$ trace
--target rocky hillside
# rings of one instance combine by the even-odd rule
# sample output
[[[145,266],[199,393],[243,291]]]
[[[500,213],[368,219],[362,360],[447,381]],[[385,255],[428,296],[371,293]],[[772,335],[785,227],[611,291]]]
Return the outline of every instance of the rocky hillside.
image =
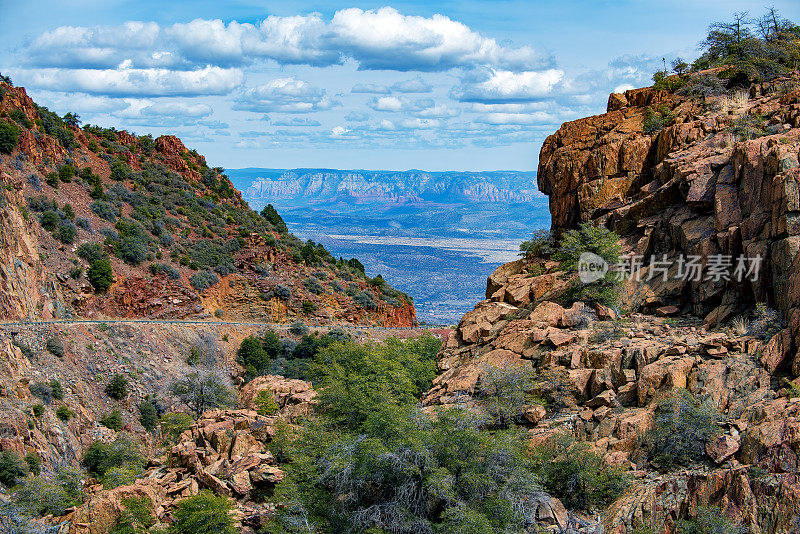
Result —
[[[514,421],[528,428],[534,445],[564,434],[589,445],[610,466],[623,467],[633,479],[627,490],[602,510],[602,532],[676,532],[681,521],[696,519],[725,528],[757,533],[797,532],[800,504],[798,418],[800,403],[797,284],[800,238],[796,227],[800,140],[800,78],[796,75],[707,99],[647,88],[610,95],[608,113],[568,123],[545,141],[540,157],[539,186],[549,196],[555,240],[585,222],[613,229],[622,239],[624,253],[644,257],[621,289],[622,314],[601,304],[587,305],[568,296],[576,274],[565,271],[561,263],[535,253],[497,269],[488,280],[485,300],[464,316],[438,356],[440,374],[423,400],[428,407],[470,405],[476,409],[493,410],[499,369],[512,376],[531,377],[530,396],[514,405]],[[714,255],[736,256],[761,256],[760,277],[742,280],[708,277]],[[675,279],[679,256],[698,256],[703,270],[698,280]],[[666,279],[656,260],[672,260]],[[694,452],[682,458],[676,451],[694,442]],[[566,512],[559,525],[568,532]],[[649,281],[652,268],[659,274]]]
[[[354,323],[412,327],[416,320],[412,300],[379,279],[366,279],[360,262],[333,258],[323,247],[292,236],[276,211],[252,212],[220,168],[210,168],[202,156],[188,149],[175,137],[134,136],[127,132],[91,126],[79,127],[77,117],[69,114],[63,118],[34,103],[22,89],[0,82],[0,132],[3,141],[0,162],[3,190],[0,199],[0,252],[3,256],[0,318],[102,317],[197,318],[278,322]]]

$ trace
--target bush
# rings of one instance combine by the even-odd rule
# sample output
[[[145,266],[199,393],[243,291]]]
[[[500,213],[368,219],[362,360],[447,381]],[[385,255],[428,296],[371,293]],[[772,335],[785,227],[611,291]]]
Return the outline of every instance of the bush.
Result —
[[[110,288],[114,281],[113,273],[111,265],[108,259],[103,258],[94,261],[91,265],[87,273],[89,280],[91,284],[97,292],[104,293]]]
[[[109,534],[137,534],[147,532],[156,522],[153,512],[153,504],[150,498],[145,496],[141,497],[130,497],[121,499],[123,509],[116,524]]]
[[[0,153],[11,153],[16,147],[18,143],[19,127],[4,120],[0,120]]]
[[[645,117],[642,126],[642,131],[647,134],[652,134],[662,129],[675,120],[675,114],[665,106],[661,106],[657,108],[648,107],[645,113]]]
[[[519,247],[521,256],[528,258],[539,257],[549,257],[555,250],[555,242],[549,230],[541,229],[534,232],[533,237],[529,240],[522,242]]]
[[[77,229],[75,225],[70,221],[66,220],[67,221],[62,221],[59,225],[55,235],[56,238],[63,243],[68,245],[73,243],[77,237]]]
[[[595,507],[602,507],[614,501],[622,492],[629,482],[621,469],[608,467],[599,456],[590,450],[590,446],[583,442],[575,442],[571,437],[562,434],[554,437],[532,451],[532,456],[545,488],[548,492],[562,500],[567,508],[586,510]]]
[[[128,379],[124,376],[120,374],[114,374],[112,378],[105,388],[105,393],[111,398],[117,400],[123,400],[128,394]]]
[[[63,400],[64,396],[64,393],[62,385],[59,380],[53,379],[49,382],[49,386],[51,391],[52,398],[56,400]]]
[[[123,426],[123,421],[119,410],[113,410],[113,411],[105,415],[100,419],[100,423],[110,429],[117,431],[121,430]]]
[[[160,422],[162,433],[170,442],[176,443],[182,433],[190,428],[193,422],[193,418],[189,414],[181,412],[163,414],[160,420]]]
[[[373,310],[377,308],[377,304],[374,299],[372,293],[366,290],[362,290],[353,297],[353,301],[359,306],[365,309],[369,310]]]
[[[220,278],[212,271],[205,270],[194,274],[190,279],[190,283],[195,290],[202,291],[218,283]]]
[[[110,222],[114,223],[117,219],[119,215],[119,210],[110,202],[103,200],[95,200],[90,206],[91,210],[99,217]]]
[[[686,519],[677,521],[677,530],[678,534],[745,534],[751,531],[743,525],[735,523],[727,517],[726,513],[718,507],[703,506],[705,507],[697,507],[695,519]]]
[[[71,164],[68,163],[63,165],[59,169],[58,173],[59,175],[59,179],[63,182],[71,182],[73,177],[77,174],[77,169]]]
[[[302,310],[304,314],[308,315],[314,313],[316,309],[316,307],[313,302],[307,300],[302,302]]]
[[[56,516],[64,515],[65,510],[80,503],[82,499],[82,474],[73,468],[61,467],[54,476],[47,477],[40,475],[27,479],[14,490],[13,499],[26,514],[37,517],[49,514]]]
[[[261,390],[254,400],[258,413],[263,416],[269,416],[273,415],[279,411],[280,407],[271,393],[265,390]]]
[[[515,421],[519,419],[526,408],[533,402],[537,400],[530,394],[533,377],[533,372],[530,368],[516,367],[503,368],[493,367],[488,367],[483,372],[476,391],[478,398],[482,400],[482,404],[487,416],[487,424],[492,427],[499,428],[507,428]]]
[[[0,452],[0,483],[8,487],[16,486],[17,482],[28,474],[28,467],[25,461],[15,452],[8,450]]]
[[[140,422],[145,429],[149,432],[155,429],[159,419],[157,410],[153,403],[148,401],[144,401],[137,406],[140,413]]]
[[[64,405],[58,407],[55,413],[59,420],[66,422],[68,421],[76,415],[74,411]]]
[[[110,469],[124,467],[141,472],[145,465],[145,460],[137,444],[132,437],[123,433],[117,436],[113,442],[107,443],[96,441],[88,448],[81,461],[81,465],[93,476],[101,479]]]
[[[41,471],[42,459],[36,452],[30,452],[25,455],[24,460],[27,465],[28,469],[33,476],[38,476]]]
[[[55,356],[61,358],[65,355],[65,348],[63,343],[60,338],[56,337],[52,337],[47,339],[46,344],[46,350]]]
[[[149,266],[150,274],[156,275],[163,274],[170,278],[175,280],[180,279],[180,272],[176,269],[168,264],[160,263],[154,263]]]
[[[199,417],[205,411],[210,409],[230,406],[235,403],[236,396],[234,391],[227,385],[222,377],[215,373],[201,374],[193,371],[172,384],[171,392],[175,395]]]
[[[289,331],[292,335],[303,336],[308,333],[308,328],[305,324],[300,321],[296,321],[290,326]]]
[[[237,352],[236,360],[238,364],[245,368],[245,376],[248,381],[255,377],[266,373],[270,366],[271,356],[265,349],[261,340],[253,336],[249,336],[244,338]]]
[[[50,385],[39,382],[29,385],[29,390],[32,395],[37,397],[42,400],[46,404],[50,404],[53,399],[53,393],[52,389]]]
[[[44,414],[45,410],[45,408],[43,404],[40,403],[32,405],[31,410],[32,413],[34,417],[39,418]]]
[[[105,253],[101,244],[97,243],[84,243],[77,248],[76,253],[79,257],[91,263],[106,257]]]
[[[654,421],[654,427],[648,434],[646,439],[651,460],[660,467],[669,468],[704,461],[706,457],[705,447],[707,442],[722,432],[716,422],[722,417],[711,405],[711,401],[701,402],[688,391],[680,389],[675,391],[657,404]]]
[[[747,327],[747,334],[751,335],[763,340],[768,341],[776,334],[784,328],[785,323],[780,313],[776,310],[763,303],[757,303],[753,312],[754,317]]]
[[[616,233],[601,226],[595,226],[590,223],[582,223],[578,230],[571,230],[566,232],[559,243],[558,249],[553,258],[560,262],[560,267],[566,271],[577,271],[581,255],[585,253],[591,253],[600,257],[611,267],[618,263],[621,250],[619,243],[620,238]],[[580,300],[591,303],[596,302],[606,305],[615,305],[619,298],[619,288],[621,281],[618,274],[609,270],[603,278],[591,283],[585,283],[577,282],[570,287],[565,296],[569,300]]]
[[[748,113],[737,118],[727,130],[740,140],[750,140],[769,135],[769,133],[766,128],[766,119],[762,116],[756,115],[752,115]]]
[[[168,530],[168,534],[232,534],[236,533],[230,513],[231,505],[228,499],[222,496],[217,496],[205,489],[197,495],[185,499],[178,502],[173,513],[173,521]]]
[[[324,293],[324,289],[316,278],[312,277],[304,279],[303,284],[307,291],[313,294],[318,295]]]
[[[43,213],[40,218],[40,223],[43,229],[50,231],[54,231],[57,227],[61,220],[57,212],[52,210],[48,210]]]
[[[113,246],[114,254],[124,261],[133,265],[137,265],[146,259],[149,251],[149,247],[150,239],[141,224],[135,221],[127,219],[118,221],[115,226],[120,236],[115,240],[108,239]]]
[[[131,467],[125,466],[123,467],[111,467],[105,474],[102,480],[104,489],[112,489],[120,486],[132,484],[142,471],[142,467]]]

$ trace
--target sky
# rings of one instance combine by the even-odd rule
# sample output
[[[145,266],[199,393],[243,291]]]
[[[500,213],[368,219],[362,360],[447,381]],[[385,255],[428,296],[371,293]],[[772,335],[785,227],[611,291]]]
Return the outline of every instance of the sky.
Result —
[[[609,92],[651,84],[652,73],[675,57],[693,60],[709,23],[743,10],[757,16],[764,8],[760,3],[731,0],[608,1],[476,0],[361,2],[230,0],[226,1],[80,0],[49,2],[38,0],[0,0],[0,72],[27,90],[36,101],[58,113],[77,112],[85,122],[152,135],[174,134],[206,156],[210,165],[225,167],[464,170],[536,170],[541,142],[565,121],[604,112]],[[800,21],[800,2],[778,0],[770,3],[790,20]]]

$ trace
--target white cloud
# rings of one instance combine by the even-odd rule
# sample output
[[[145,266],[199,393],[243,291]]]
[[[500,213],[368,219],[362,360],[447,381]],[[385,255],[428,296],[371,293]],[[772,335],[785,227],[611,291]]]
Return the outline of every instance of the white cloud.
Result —
[[[384,85],[369,83],[360,83],[353,86],[350,93],[357,93],[380,94],[389,94],[390,92],[389,88]]]
[[[414,115],[421,118],[450,118],[458,116],[460,113],[459,109],[443,104],[437,104],[429,107],[426,107],[417,111],[413,112]]]
[[[256,24],[199,19],[163,27],[153,22],[131,22],[118,26],[76,27],[64,26],[39,35],[27,49],[29,62],[38,67],[111,69],[127,59],[133,68],[168,68],[187,69],[210,65],[226,67],[246,65],[255,60],[273,60],[281,64],[306,64],[316,66],[340,64],[349,59],[356,61],[363,70],[438,71],[487,65],[502,69],[529,70],[548,67],[554,61],[526,46],[515,48],[499,44],[495,39],[481,35],[464,24],[442,15],[427,17],[404,15],[389,6],[377,10],[345,9],[336,12],[330,20],[323,20],[319,14],[286,17],[270,16]]]
[[[350,130],[342,126],[337,126],[331,129],[331,135],[335,137],[340,137],[344,135],[349,132],[350,132]]]
[[[377,111],[392,112],[418,112],[424,109],[433,107],[435,102],[431,99],[425,99],[411,100],[403,96],[384,96],[370,99],[366,104],[371,108]]]
[[[258,112],[277,112],[300,113],[326,110],[340,104],[326,96],[326,90],[313,86],[308,82],[292,77],[274,79],[265,84],[246,89],[236,97],[236,101],[233,108],[239,110]]]
[[[392,91],[403,93],[427,93],[432,91],[433,87],[422,79],[422,78],[418,76],[414,78],[396,83],[391,86]]]
[[[208,104],[167,101],[161,101],[144,106],[141,111],[141,115],[150,116],[179,116],[197,118],[210,116],[213,110]]]
[[[27,85],[52,90],[82,92],[94,95],[125,96],[186,96],[227,94],[242,82],[242,72],[237,69],[226,69],[210,66],[201,69],[186,71],[173,71],[166,69],[124,69],[114,70],[68,69],[53,68],[19,71],[18,77]]]
[[[550,69],[542,71],[533,71],[513,72],[506,70],[498,70],[485,69],[471,72],[464,76],[462,84],[452,90],[452,96],[458,100],[467,102],[506,103],[533,101],[550,96],[558,85],[564,78],[564,72],[557,69]]]
[[[345,115],[345,120],[353,122],[364,122],[370,119],[370,115],[366,113],[354,111],[351,111]]]

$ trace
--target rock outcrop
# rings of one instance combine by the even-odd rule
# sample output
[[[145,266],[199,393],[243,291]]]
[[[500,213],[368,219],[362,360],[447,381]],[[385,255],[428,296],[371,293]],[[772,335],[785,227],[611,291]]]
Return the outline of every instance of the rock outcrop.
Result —
[[[553,230],[557,235],[586,221],[606,225],[624,237],[627,252],[644,257],[635,274],[640,280],[628,284],[623,302],[632,309],[653,311],[671,305],[704,318],[710,326],[723,323],[760,301],[779,309],[788,322],[792,341],[784,350],[796,355],[800,333],[800,291],[797,259],[800,248],[800,208],[797,185],[800,174],[800,85],[796,76],[750,87],[750,92],[701,100],[649,88],[626,91],[625,95],[611,95],[608,113],[567,123],[545,141],[541,151],[538,178],[540,189],[549,196]],[[703,271],[698,280],[677,279],[678,259],[697,255]],[[647,115],[657,109],[674,117],[671,124],[651,134],[642,132]],[[738,258],[761,258],[757,276],[733,277]],[[708,274],[715,256],[733,261],[726,271],[732,276],[720,278]],[[673,265],[666,280],[654,261],[664,259]],[[800,361],[791,358],[785,364],[800,372]]]

